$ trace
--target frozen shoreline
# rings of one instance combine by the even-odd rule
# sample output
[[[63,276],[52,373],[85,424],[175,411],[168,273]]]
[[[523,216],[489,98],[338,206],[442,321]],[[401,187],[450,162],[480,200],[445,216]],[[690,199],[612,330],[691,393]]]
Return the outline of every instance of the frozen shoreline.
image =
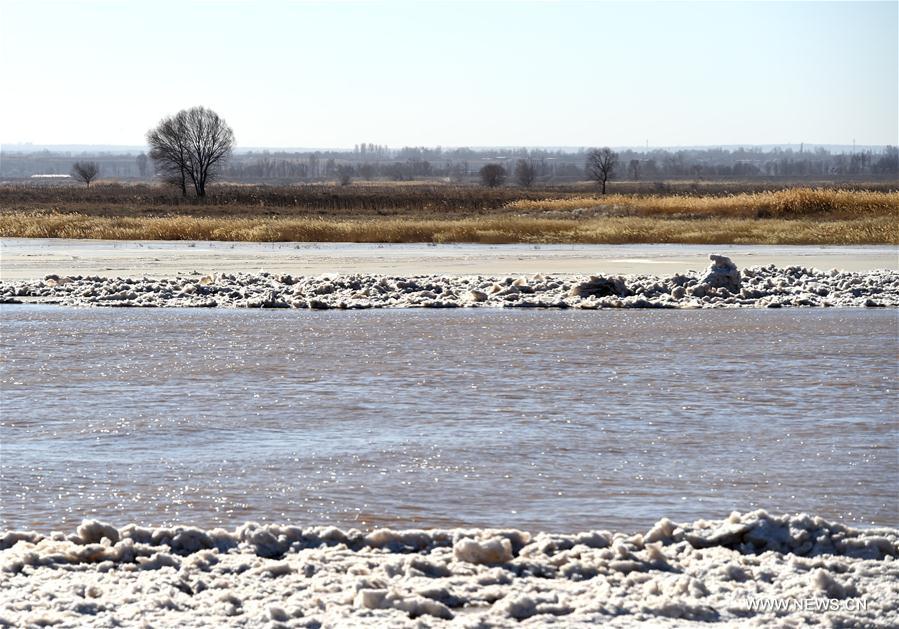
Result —
[[[0,278],[6,281],[36,280],[53,273],[132,277],[147,275],[159,278],[190,274],[196,270],[203,274],[256,272],[265,271],[273,274],[318,275],[322,273],[408,275],[440,274],[445,275],[574,274],[676,274],[703,267],[710,249],[731,257],[742,266],[799,266],[864,272],[881,268],[899,270],[896,246],[681,245],[653,244],[627,245],[527,245],[324,243],[258,243],[166,241],[122,241],[4,238],[0,240]]]
[[[288,274],[225,274],[178,276],[174,278],[113,278],[98,276],[47,275],[43,280],[0,281],[0,303],[50,303],[71,306],[355,309],[378,308],[517,307],[598,309],[607,308],[881,307],[899,307],[899,271],[884,269],[864,272],[826,271],[799,266],[738,268],[728,257],[712,254],[706,271],[660,277],[653,275],[601,276],[538,275],[496,276],[460,276],[442,275],[386,276],[365,274],[308,276],[295,277]]]
[[[0,536],[0,625],[51,624],[105,626],[143,621],[164,626],[256,626],[267,623],[308,627],[378,623],[399,626],[534,626],[547,624],[628,626],[649,622],[657,626],[682,626],[707,622],[863,624],[867,626],[895,626],[899,621],[899,528],[854,529],[806,515],[775,516],[759,511],[720,520],[676,524],[664,518],[642,535],[595,531],[573,534],[553,534],[491,529],[343,531],[335,528],[248,524],[233,530],[182,527],[151,529],[130,525],[120,529],[95,521],[85,521],[74,534],[7,531]],[[752,601],[793,601],[786,610],[752,608]]]

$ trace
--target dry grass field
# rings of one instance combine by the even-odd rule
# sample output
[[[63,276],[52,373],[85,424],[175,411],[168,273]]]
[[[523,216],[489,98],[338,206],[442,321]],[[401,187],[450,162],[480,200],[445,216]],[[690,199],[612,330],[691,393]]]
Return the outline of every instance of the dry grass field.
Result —
[[[400,242],[541,243],[620,244],[629,243],[746,244],[899,244],[899,228],[894,217],[880,216],[849,220],[713,218],[692,219],[645,217],[614,217],[579,219],[555,219],[507,216],[450,220],[393,218],[350,220],[302,218],[210,218],[183,216],[161,217],[97,217],[78,214],[14,213],[0,215],[0,237],[113,239],[118,240],[205,240],[267,242],[361,242],[396,243]]]
[[[732,193],[624,194],[597,195],[582,187],[532,189],[442,185],[302,186],[271,188],[260,186],[218,186],[203,203],[182,199],[165,187],[141,185],[101,185],[88,188],[27,186],[0,187],[0,237],[190,240],[360,242],[588,243],[795,244],[899,244],[899,192],[883,189],[799,188]]]
[[[794,188],[784,190],[714,196],[680,195],[631,195],[579,196],[542,200],[522,199],[511,202],[506,208],[527,212],[542,211],[576,211],[607,215],[707,218],[791,218],[814,217],[832,219],[860,219],[877,216],[899,216],[899,193],[816,188]]]

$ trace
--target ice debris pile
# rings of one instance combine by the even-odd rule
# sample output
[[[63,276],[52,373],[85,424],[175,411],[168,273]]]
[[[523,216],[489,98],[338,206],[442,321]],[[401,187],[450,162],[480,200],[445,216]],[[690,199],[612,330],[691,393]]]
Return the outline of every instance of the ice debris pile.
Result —
[[[664,518],[643,535],[596,531],[568,535],[493,529],[343,531],[336,528],[248,524],[231,531],[223,529],[116,527],[86,520],[73,535],[9,531],[0,538],[0,625],[121,626],[144,622],[156,626],[451,626],[470,627],[541,626],[554,622],[578,626],[630,626],[642,623],[677,627],[714,621],[758,625],[899,626],[899,528],[853,529],[808,515],[776,516],[757,511],[720,520],[678,524]],[[752,606],[758,600],[820,601],[778,609]]]
[[[519,277],[451,276],[433,275],[406,277],[360,274],[336,276],[294,276],[283,274],[226,274],[181,276],[165,279],[51,275],[37,281],[0,282],[0,303],[31,301],[77,306],[300,308],[319,309],[404,308],[427,307],[517,307],[597,309],[604,308],[680,308],[846,306],[899,306],[899,271],[881,270],[866,272],[824,271],[796,266],[779,268],[772,265],[739,270],[727,256],[710,255],[711,265],[703,272],[660,277],[650,275],[573,277],[536,275]]]

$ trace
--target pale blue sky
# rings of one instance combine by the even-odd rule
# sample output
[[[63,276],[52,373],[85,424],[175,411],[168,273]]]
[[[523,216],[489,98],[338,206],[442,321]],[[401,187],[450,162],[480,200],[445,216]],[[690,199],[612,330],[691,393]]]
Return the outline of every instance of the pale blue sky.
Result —
[[[214,108],[233,126],[239,146],[296,147],[350,147],[359,142],[401,145],[492,146],[692,145],[767,144],[773,143],[896,144],[899,133],[899,3],[825,2],[655,2],[460,2],[448,3],[251,1],[82,1],[0,0],[0,58],[3,92],[0,102],[0,142],[55,144],[142,144],[144,132],[164,115],[198,103]]]

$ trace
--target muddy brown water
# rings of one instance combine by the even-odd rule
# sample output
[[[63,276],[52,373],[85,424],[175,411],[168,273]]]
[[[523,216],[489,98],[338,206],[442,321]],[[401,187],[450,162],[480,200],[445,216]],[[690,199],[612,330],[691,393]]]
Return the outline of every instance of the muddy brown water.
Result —
[[[498,526],[565,531],[607,528],[638,531],[664,516],[679,520],[725,516],[732,510],[805,511],[847,523],[899,525],[899,436],[897,384],[897,312],[863,310],[534,312],[509,310],[316,312],[278,311],[72,309],[47,306],[3,306],[0,435],[0,528],[71,529],[85,516],[118,524],[232,526],[249,520],[360,527]]]

